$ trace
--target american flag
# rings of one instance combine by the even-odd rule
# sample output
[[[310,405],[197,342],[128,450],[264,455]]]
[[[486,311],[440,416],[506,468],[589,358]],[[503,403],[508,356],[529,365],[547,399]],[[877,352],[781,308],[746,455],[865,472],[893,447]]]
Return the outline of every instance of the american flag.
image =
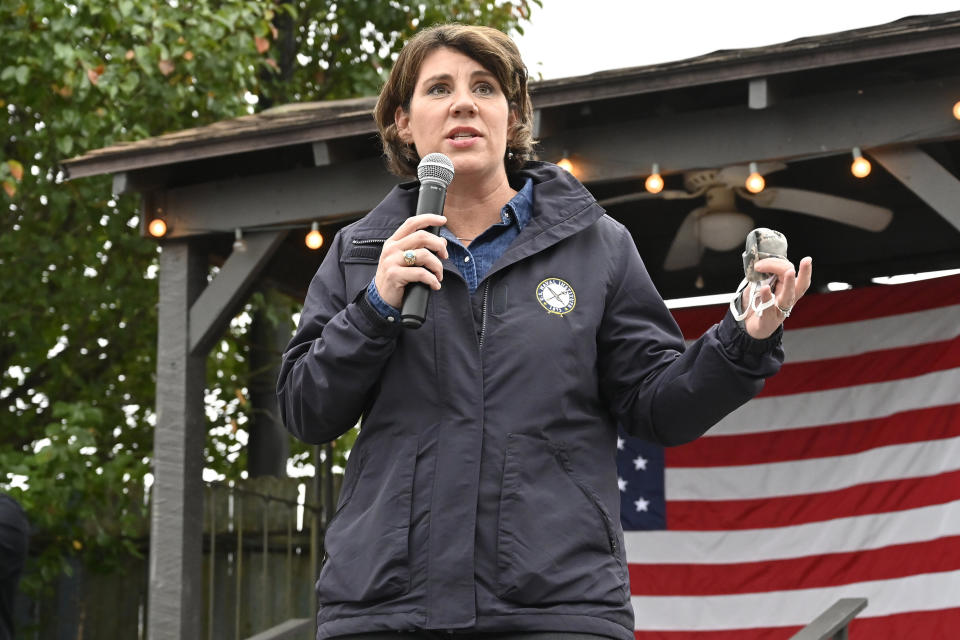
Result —
[[[624,437],[617,446],[622,511],[637,639],[743,640],[788,638],[841,598],[866,597],[870,602],[849,627],[852,638],[960,638],[960,275],[898,285],[876,286],[805,297],[784,326],[785,363],[780,373],[768,381],[762,393],[691,444],[665,449]],[[714,306],[674,311],[686,339],[695,339],[726,311]]]

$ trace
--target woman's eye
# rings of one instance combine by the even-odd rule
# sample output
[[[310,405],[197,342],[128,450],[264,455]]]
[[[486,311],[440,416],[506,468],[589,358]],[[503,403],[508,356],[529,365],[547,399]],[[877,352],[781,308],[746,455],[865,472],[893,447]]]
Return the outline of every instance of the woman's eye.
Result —
[[[442,95],[447,93],[447,86],[440,84],[432,86],[428,89],[427,93],[430,95]]]
[[[483,96],[487,96],[492,95],[495,91],[492,85],[485,83],[483,83],[476,86],[475,92]]]

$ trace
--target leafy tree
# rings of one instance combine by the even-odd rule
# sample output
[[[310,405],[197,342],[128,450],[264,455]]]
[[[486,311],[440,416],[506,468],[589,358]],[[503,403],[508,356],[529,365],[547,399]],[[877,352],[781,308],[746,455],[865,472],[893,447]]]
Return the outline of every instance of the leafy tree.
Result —
[[[59,574],[71,554],[106,570],[132,549],[146,530],[144,480],[150,470],[155,380],[157,246],[138,235],[138,201],[128,196],[112,197],[109,176],[66,182],[57,168],[61,160],[125,140],[136,140],[237,116],[278,103],[373,95],[404,40],[419,27],[448,19],[518,30],[535,0],[390,0],[312,0],[265,2],[250,0],[0,0],[2,44],[0,48],[0,188],[0,365],[0,486],[21,500],[39,533],[40,568],[29,587],[35,592]],[[246,316],[240,316],[209,358],[207,466],[228,478],[242,472],[242,429],[248,409],[244,400]],[[305,461],[302,449],[292,453],[297,464]]]

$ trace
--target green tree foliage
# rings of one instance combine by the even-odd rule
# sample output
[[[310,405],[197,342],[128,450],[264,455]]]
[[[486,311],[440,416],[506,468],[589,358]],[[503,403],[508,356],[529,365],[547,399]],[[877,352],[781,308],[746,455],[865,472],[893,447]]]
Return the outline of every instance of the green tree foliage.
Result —
[[[21,500],[38,532],[35,544],[44,550],[31,590],[58,575],[70,555],[79,555],[93,567],[110,568],[146,532],[144,479],[151,467],[156,335],[156,245],[138,235],[138,200],[129,196],[113,197],[109,176],[65,182],[57,166],[64,159],[113,144],[206,124],[286,102],[373,95],[405,38],[421,27],[447,19],[517,30],[535,0],[345,0],[262,1],[246,0],[0,0],[2,46],[0,50],[0,287],[0,486]],[[246,322],[240,317],[210,356],[208,467],[227,477],[237,477],[244,462],[238,434],[245,420],[244,377]]]

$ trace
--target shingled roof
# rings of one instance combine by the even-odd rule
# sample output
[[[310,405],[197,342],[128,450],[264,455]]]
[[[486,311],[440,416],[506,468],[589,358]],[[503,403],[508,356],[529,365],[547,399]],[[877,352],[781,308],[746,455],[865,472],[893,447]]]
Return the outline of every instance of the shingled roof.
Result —
[[[960,11],[941,14],[908,17],[887,24],[809,37],[773,45],[735,50],[722,50],[692,58],[659,64],[608,70],[587,75],[533,82],[530,88],[535,108],[542,109],[589,100],[599,100],[734,80],[761,77],[890,58],[960,48]],[[187,161],[371,133],[376,130],[371,113],[376,98],[368,97],[356,99],[288,104],[258,113],[137,141],[115,144],[63,162],[67,177],[72,178],[161,166]]]

